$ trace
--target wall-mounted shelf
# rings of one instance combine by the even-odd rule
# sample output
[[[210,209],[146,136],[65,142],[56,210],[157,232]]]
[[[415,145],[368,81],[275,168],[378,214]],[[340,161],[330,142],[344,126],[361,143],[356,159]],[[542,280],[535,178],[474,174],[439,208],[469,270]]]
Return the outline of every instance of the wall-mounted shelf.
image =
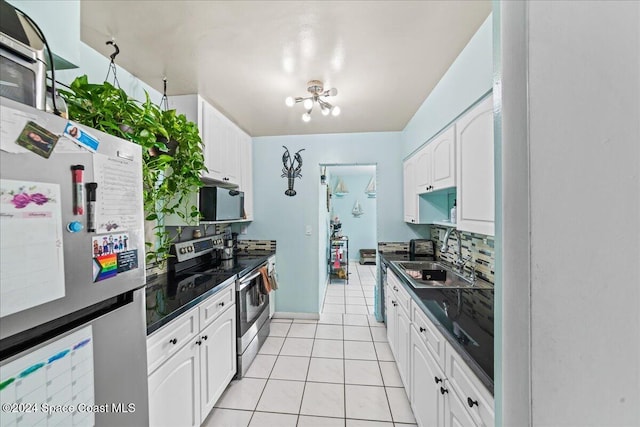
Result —
[[[199,224],[209,225],[214,224],[219,224],[236,223],[240,223],[251,222],[254,220],[250,219],[242,219],[240,220],[234,220],[214,221],[200,221]]]
[[[434,221],[430,224],[435,225],[437,225],[446,227],[455,228],[457,227],[457,224],[446,221]]]

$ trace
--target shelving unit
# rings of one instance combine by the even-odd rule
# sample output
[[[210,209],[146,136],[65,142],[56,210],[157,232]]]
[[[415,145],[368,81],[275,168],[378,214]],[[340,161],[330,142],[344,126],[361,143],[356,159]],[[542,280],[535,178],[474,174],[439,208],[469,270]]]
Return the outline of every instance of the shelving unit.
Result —
[[[344,280],[347,284],[349,280],[349,253],[348,244],[349,240],[347,236],[343,236],[339,237],[331,237],[329,241],[328,271],[329,275],[329,282],[331,283],[333,279],[337,279]]]

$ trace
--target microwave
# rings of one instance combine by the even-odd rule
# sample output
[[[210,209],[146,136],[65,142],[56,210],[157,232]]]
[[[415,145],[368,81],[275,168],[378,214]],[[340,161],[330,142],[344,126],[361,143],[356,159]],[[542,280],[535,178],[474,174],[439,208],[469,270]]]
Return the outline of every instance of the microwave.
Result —
[[[237,220],[245,218],[244,205],[244,192],[233,189],[210,186],[200,187],[199,196],[199,208],[201,216],[201,221],[216,221]]]
[[[46,65],[44,44],[33,24],[14,8],[5,1],[0,1],[0,9],[2,20],[0,26],[0,96],[43,110],[46,110]]]

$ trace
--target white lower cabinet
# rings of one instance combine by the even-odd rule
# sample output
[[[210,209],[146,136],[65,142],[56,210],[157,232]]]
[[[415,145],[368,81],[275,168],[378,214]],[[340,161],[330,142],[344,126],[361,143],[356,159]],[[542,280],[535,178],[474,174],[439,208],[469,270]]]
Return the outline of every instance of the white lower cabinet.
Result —
[[[445,413],[446,417],[444,424],[445,427],[465,427],[482,426],[482,424],[477,424],[467,411],[465,407],[466,404],[461,401],[457,396],[450,394],[452,393],[450,385],[445,390],[449,393],[444,397],[448,402],[448,409]]]
[[[215,321],[203,330],[201,336],[202,341],[200,362],[201,394],[201,420],[205,419],[236,373],[237,360],[236,355],[236,346],[235,309],[229,308]]]
[[[412,380],[410,386],[411,403],[416,421],[419,426],[444,426],[445,399],[440,390],[444,376],[438,364],[431,354],[414,326],[411,327],[410,353]]]
[[[387,340],[395,359],[402,380],[408,394],[410,391],[409,358],[410,320],[404,305],[408,304],[410,296],[402,288],[397,279],[392,272],[388,272],[388,283],[386,295],[387,329]]]
[[[456,350],[447,342],[445,346],[445,375],[449,384],[451,389],[455,392],[462,403],[463,408],[467,411],[479,426],[493,426],[495,417],[494,412],[494,400],[492,395],[474,374],[470,370]]]
[[[397,348],[396,360],[400,375],[408,395],[410,398],[410,384],[412,379],[410,373],[410,364],[409,353],[411,324],[408,316],[402,308],[398,305],[397,316],[397,338],[396,342]]]
[[[195,343],[190,342],[166,361],[163,365],[150,375],[148,380],[149,394],[149,418],[151,426],[166,427],[182,426],[187,427],[196,427],[200,425],[201,416],[200,409],[200,350]]]
[[[419,427],[490,427],[494,425],[494,402],[491,394],[440,332],[415,301],[410,299],[408,313],[402,300],[408,295],[393,273],[389,271],[385,297],[387,318],[387,337]]]
[[[194,308],[174,320],[148,337],[147,342],[148,349],[160,349],[164,341],[174,352],[155,351],[159,356],[154,357],[153,366],[149,365],[149,396],[150,426],[179,426],[183,427],[200,426],[236,373],[236,327],[235,294],[233,285],[207,299]],[[188,333],[195,324],[196,334]]]

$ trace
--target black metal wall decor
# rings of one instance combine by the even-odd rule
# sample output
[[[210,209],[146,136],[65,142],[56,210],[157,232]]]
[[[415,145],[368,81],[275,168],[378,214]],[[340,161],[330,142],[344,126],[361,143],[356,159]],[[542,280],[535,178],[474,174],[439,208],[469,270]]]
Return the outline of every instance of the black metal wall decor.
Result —
[[[282,173],[281,177],[286,177],[288,180],[288,187],[284,194],[291,197],[296,195],[296,191],[294,189],[294,179],[302,177],[301,173],[302,163],[303,165],[302,159],[300,152],[305,150],[302,149],[295,153],[292,159],[288,149],[286,146],[282,146],[285,150],[282,157],[283,166]]]

